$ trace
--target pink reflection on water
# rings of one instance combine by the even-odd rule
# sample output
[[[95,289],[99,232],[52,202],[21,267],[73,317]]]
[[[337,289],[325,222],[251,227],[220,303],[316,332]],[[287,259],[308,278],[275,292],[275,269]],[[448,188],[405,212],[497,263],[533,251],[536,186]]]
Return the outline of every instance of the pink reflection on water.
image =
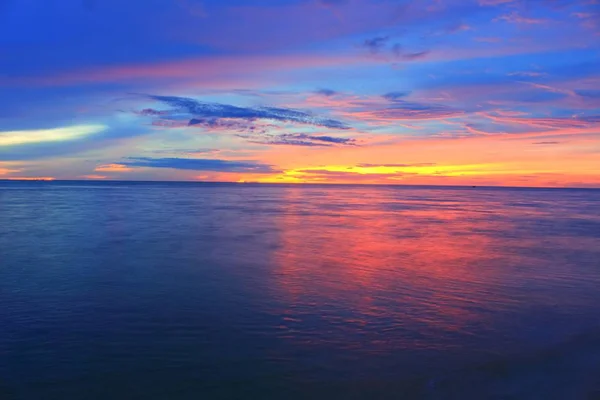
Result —
[[[450,349],[465,345],[465,338],[478,336],[478,340],[486,341],[485,334],[511,327],[502,321],[529,308],[532,302],[538,307],[553,307],[556,303],[556,294],[551,290],[565,278],[570,281],[578,279],[558,265],[547,264],[548,254],[538,248],[576,251],[585,245],[585,239],[579,241],[559,236],[530,237],[532,232],[543,227],[528,226],[535,221],[547,221],[549,211],[540,204],[509,204],[502,192],[482,194],[470,190],[406,192],[397,190],[364,191],[360,188],[348,188],[331,191],[315,189],[310,202],[306,200],[307,191],[291,188],[286,193],[287,210],[280,220],[281,246],[274,254],[274,289],[287,305],[281,327],[281,337],[309,346],[323,346],[382,353],[403,349]],[[564,307],[575,309],[587,300],[581,297],[560,299]],[[502,342],[485,344],[486,350],[501,351]],[[311,328],[316,320],[329,328],[316,332]],[[593,239],[587,239],[587,245],[593,244]]]

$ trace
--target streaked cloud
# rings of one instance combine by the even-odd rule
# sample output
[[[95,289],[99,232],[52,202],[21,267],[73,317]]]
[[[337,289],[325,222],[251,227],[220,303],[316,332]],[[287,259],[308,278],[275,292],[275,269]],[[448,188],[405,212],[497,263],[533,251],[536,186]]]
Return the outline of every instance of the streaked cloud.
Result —
[[[232,172],[270,173],[277,172],[271,165],[253,161],[248,161],[212,159],[188,158],[160,158],[138,157],[131,157],[119,163],[129,167],[160,168],[199,171]]]
[[[322,89],[318,89],[315,93],[328,97],[336,95],[337,93],[336,91],[331,89],[321,88]]]
[[[326,136],[322,135],[311,135],[303,133],[289,133],[285,134],[274,135],[270,134],[248,135],[237,135],[247,139],[252,143],[271,145],[305,146],[310,147],[314,146],[321,147],[327,146],[328,147],[336,145],[354,146],[357,145],[356,139],[350,138]]]
[[[94,170],[96,172],[128,172],[133,170],[129,167],[123,164],[113,163],[111,164],[105,164],[97,166]]]
[[[527,17],[522,15],[516,11],[511,11],[513,12],[503,15],[496,18],[495,21],[504,21],[509,23],[520,24],[543,24],[549,21],[537,18]]]
[[[87,175],[83,175],[79,176],[79,178],[84,179],[99,180],[103,180],[108,178],[108,177],[104,175],[93,174],[89,174]]]
[[[169,121],[173,119],[178,120],[189,117],[188,125],[193,126],[215,127],[223,124],[227,127],[234,127],[238,121],[244,121],[244,128],[248,127],[245,123],[263,120],[318,126],[336,129],[349,129],[346,124],[338,120],[320,117],[307,112],[288,108],[263,106],[255,108],[216,103],[203,102],[190,98],[174,96],[163,96],[151,95],[147,98],[161,102],[174,108],[170,110],[143,109],[140,114],[157,117],[161,120]]]
[[[410,95],[410,92],[406,91],[395,91],[393,92],[389,92],[381,96],[385,99],[391,101],[395,101]]]
[[[76,126],[48,129],[26,130],[16,131],[0,131],[0,146],[11,146],[52,142],[60,142],[78,139],[104,131],[107,127],[103,125],[80,125]]]
[[[398,120],[433,120],[457,117],[464,115],[465,111],[439,104],[430,104],[404,101],[400,100],[394,100],[393,105],[386,108],[362,111],[357,112],[352,115],[361,118],[389,121]]]
[[[0,166],[0,176],[4,175],[8,175],[13,173],[17,173],[21,171],[20,169],[11,168],[7,168]]]
[[[390,40],[390,36],[378,36],[366,39],[362,42],[362,46],[366,49],[372,54],[378,54],[384,50]]]

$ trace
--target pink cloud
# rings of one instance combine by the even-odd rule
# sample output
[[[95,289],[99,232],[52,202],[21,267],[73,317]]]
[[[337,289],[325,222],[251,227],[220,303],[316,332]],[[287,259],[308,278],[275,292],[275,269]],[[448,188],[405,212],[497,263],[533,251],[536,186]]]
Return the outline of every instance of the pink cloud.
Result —
[[[479,4],[481,5],[492,6],[504,4],[512,3],[518,0],[479,0]]]
[[[299,54],[295,55],[245,56],[235,57],[231,56],[199,58],[151,64],[134,64],[109,67],[102,67],[86,70],[72,71],[51,76],[33,77],[29,78],[21,77],[0,80],[0,84],[5,86],[19,84],[46,86],[63,86],[79,84],[164,79],[176,80],[193,79],[199,82],[212,83],[239,78],[241,72],[249,82],[259,76],[265,76],[285,70],[299,70],[310,68],[332,67],[338,65],[361,64],[372,64],[377,62],[355,55],[310,55]]]
[[[513,12],[498,17],[493,21],[504,21],[509,23],[520,24],[542,24],[548,22],[547,20],[543,19],[530,18],[522,16],[518,12],[514,11]]]
[[[478,42],[489,43],[498,43],[503,41],[503,39],[498,37],[477,37],[473,39]]]
[[[567,129],[571,128],[575,129],[580,128],[578,129],[594,128],[600,126],[600,119],[588,118],[550,118],[552,117],[545,118],[500,116],[482,113],[482,115],[494,121],[509,124],[514,124],[525,125],[533,127],[539,127],[555,129]]]
[[[441,106],[436,106],[426,109],[394,108],[394,107],[376,110],[371,110],[348,113],[346,114],[358,119],[391,121],[400,120],[438,120],[457,117],[464,115],[465,111],[448,108]]]
[[[91,174],[89,175],[85,175],[79,176],[79,178],[95,180],[99,180],[106,179],[107,177],[107,176]]]

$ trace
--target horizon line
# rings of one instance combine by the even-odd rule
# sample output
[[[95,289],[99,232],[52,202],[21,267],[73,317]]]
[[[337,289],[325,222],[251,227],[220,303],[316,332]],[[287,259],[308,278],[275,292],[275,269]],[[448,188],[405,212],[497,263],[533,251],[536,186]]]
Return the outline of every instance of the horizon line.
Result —
[[[46,179],[42,178],[38,179],[34,178],[0,178],[1,183],[7,182],[50,183],[77,182],[100,183],[177,183],[200,184],[219,184],[242,185],[291,185],[295,186],[308,185],[333,186],[378,186],[438,188],[466,188],[475,189],[479,188],[520,189],[553,189],[582,190],[600,190],[600,186],[596,187],[578,187],[556,186],[515,186],[493,185],[446,185],[424,184],[375,183],[348,183],[326,182],[265,182],[251,181],[243,182],[221,181],[176,180],[105,180],[83,179]]]

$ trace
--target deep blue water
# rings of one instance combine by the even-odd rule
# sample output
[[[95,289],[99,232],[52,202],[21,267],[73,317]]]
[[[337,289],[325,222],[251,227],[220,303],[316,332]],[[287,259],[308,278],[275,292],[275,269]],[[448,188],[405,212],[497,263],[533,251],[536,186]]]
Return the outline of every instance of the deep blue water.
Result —
[[[231,184],[48,182],[0,182],[0,399],[306,399],[359,398],[378,399],[600,399],[600,190],[401,187],[373,186],[315,186]]]

